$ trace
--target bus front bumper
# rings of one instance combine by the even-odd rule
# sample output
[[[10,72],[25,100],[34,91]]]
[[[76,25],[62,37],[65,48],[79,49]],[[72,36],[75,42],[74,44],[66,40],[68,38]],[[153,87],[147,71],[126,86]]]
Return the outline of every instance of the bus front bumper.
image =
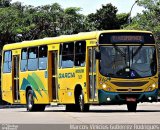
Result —
[[[98,95],[100,105],[101,104],[126,104],[127,102],[126,98],[127,99],[128,98],[132,98],[136,99],[136,102],[157,102],[158,89],[155,90],[150,92],[126,92],[124,93],[120,92],[122,93],[118,92],[107,92],[103,90],[98,90]]]

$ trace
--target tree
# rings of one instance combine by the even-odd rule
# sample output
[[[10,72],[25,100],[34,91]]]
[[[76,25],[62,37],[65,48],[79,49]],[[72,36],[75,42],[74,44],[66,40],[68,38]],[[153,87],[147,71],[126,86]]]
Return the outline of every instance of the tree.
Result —
[[[0,8],[0,22],[1,20],[0,29],[0,38],[2,43],[9,42],[14,42],[15,38],[14,40],[15,37],[14,36],[16,35],[16,31],[19,27],[19,24],[18,24],[20,21],[18,15],[19,17],[19,11],[15,9],[11,8]]]
[[[81,8],[77,7],[71,7],[64,9],[57,3],[55,3],[51,5],[47,5],[35,7],[30,5],[22,5],[22,3],[21,2],[17,2],[10,4],[10,0],[0,0],[0,4],[4,6],[0,6],[0,22],[1,20],[0,29],[0,37],[2,45],[2,46],[7,43],[20,42],[18,41],[26,40],[30,40],[42,38],[47,37],[52,37],[67,34],[73,34],[86,31],[100,30],[109,29],[116,29],[121,27],[121,24],[125,24],[125,20],[127,16],[126,14],[116,14],[118,10],[116,10],[118,9],[110,4],[104,5],[95,13],[89,14],[91,15],[86,16],[80,13]],[[4,5],[4,1],[8,1],[9,2],[8,6]]]
[[[126,27],[125,28],[129,29],[133,29],[148,30],[153,32],[158,43],[160,43],[160,30],[159,32],[160,28],[160,1],[158,0],[139,0],[138,4],[140,5],[138,6],[143,6],[145,9],[142,14],[139,14],[132,19],[132,23]]]
[[[108,29],[112,29],[116,28],[116,24],[115,24],[117,20],[116,15],[116,14],[118,10],[115,6],[112,6],[112,4],[108,4],[106,5],[102,5],[102,9],[101,7],[94,15],[93,13],[88,16],[91,22],[93,22],[94,26],[95,24],[96,29],[101,30]]]
[[[116,7],[111,4],[106,4],[108,5],[102,5],[102,8],[98,9],[96,13],[92,13],[88,15],[88,19],[87,19],[93,29],[94,27],[98,30],[116,29],[122,28],[120,27],[124,24],[126,24],[128,18],[128,14],[122,13],[124,14],[117,14],[118,10],[117,7]]]
[[[64,11],[64,20],[63,18],[64,22],[63,20],[64,24],[64,28],[63,28],[65,32],[65,34],[73,34],[84,31],[85,30],[84,27],[85,16],[79,13],[79,12],[81,9],[82,8],[72,7],[68,7],[70,8],[66,8]]]
[[[9,7],[11,4],[11,0],[0,0],[0,8],[7,7]]]
[[[120,13],[122,14],[118,14],[116,15],[117,19],[116,24],[118,29],[123,28],[123,26],[127,24],[128,22],[128,20],[129,14],[125,13]]]

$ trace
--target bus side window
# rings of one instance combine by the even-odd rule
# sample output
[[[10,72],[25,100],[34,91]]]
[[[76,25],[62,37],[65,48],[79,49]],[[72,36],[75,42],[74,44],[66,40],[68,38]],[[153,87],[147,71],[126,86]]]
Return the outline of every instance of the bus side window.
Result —
[[[28,70],[32,70],[30,71],[34,70],[37,70],[38,66],[38,47],[31,47],[33,48],[29,48],[28,51]]]
[[[21,70],[22,72],[27,70],[27,48],[23,48],[25,49],[22,49],[21,54]]]
[[[10,73],[12,68],[12,55],[11,51],[5,51],[4,53],[4,57],[3,68],[3,72],[6,73]]]
[[[72,43],[64,43],[63,45],[62,54],[62,58],[61,67],[64,68],[70,68],[74,66],[74,42],[70,42]]]
[[[48,50],[47,46],[40,46],[39,49],[39,69],[41,70],[45,70],[47,67],[47,54]]]
[[[85,66],[85,60],[86,46],[86,41],[77,41],[75,44],[75,66]]]

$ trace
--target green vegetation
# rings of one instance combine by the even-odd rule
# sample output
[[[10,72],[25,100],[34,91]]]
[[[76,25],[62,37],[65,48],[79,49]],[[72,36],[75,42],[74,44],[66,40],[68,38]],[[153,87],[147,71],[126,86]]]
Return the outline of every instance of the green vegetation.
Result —
[[[78,33],[79,32],[98,30],[117,29],[123,28],[128,29],[135,29],[148,30],[153,31],[155,35],[158,42],[160,41],[160,1],[158,0],[139,0],[138,3],[139,6],[143,6],[145,9],[142,14],[139,14],[132,19],[130,25],[128,25],[128,20],[129,14],[121,13],[123,14],[117,14],[118,10],[116,7],[111,4],[102,5],[102,7],[95,12],[97,13],[92,13],[87,16],[80,14],[81,8],[75,7],[71,7],[64,9],[57,3],[51,5],[47,5],[35,7],[30,5],[23,5],[19,2],[13,3],[11,5],[11,0],[0,0],[0,22],[1,20],[0,27],[0,51],[5,43],[9,43],[18,42],[24,40],[30,40],[37,39],[45,37],[51,37],[61,35]]]
[[[126,25],[125,28],[130,29],[138,29],[152,31],[155,35],[155,37],[158,43],[160,43],[160,1],[158,0],[139,0],[138,5],[143,6],[145,9],[142,14],[139,14],[132,19],[132,21],[130,25]]]
[[[10,4],[11,0],[0,0],[0,31],[1,49],[4,44],[9,43],[18,42],[24,40],[29,40],[42,38],[47,37],[51,37],[61,35],[70,34],[74,34],[80,32],[97,30],[112,29],[119,29],[122,25],[127,24],[127,22],[128,14],[117,14],[118,10],[116,7],[111,4],[102,5],[102,8],[101,8],[94,13],[90,14],[86,16],[80,13],[81,8],[73,7],[71,7],[64,9],[57,3],[55,3],[51,5],[47,5],[36,7],[34,7],[30,5],[22,5],[22,3],[18,2]]]
[[[9,43],[18,42],[24,40],[30,40],[37,39],[45,37],[51,37],[61,35],[70,34],[74,34],[80,32],[97,30],[118,29],[122,28],[129,29],[136,29],[149,30],[154,32],[157,41],[160,41],[160,1],[158,0],[139,0],[138,3],[139,6],[143,6],[145,9],[142,14],[138,14],[138,15],[132,18],[130,26],[128,23],[129,14],[124,13],[118,14],[118,9],[110,3],[102,6],[101,8],[96,11],[96,13],[92,13],[87,16],[80,13],[81,8],[75,7],[71,7],[64,9],[57,3],[51,5],[47,5],[35,7],[30,5],[24,5],[20,2],[11,3],[11,0],[0,0],[0,51],[5,43]]]

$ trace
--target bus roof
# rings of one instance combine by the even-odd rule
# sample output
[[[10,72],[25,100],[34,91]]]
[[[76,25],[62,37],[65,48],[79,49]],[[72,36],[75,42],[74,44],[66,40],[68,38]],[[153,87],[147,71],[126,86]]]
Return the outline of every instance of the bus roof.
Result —
[[[77,34],[69,35],[63,35],[55,37],[49,37],[41,39],[36,40],[24,41],[17,43],[8,44],[4,45],[3,50],[10,50],[22,48],[35,46],[44,45],[52,44],[56,43],[60,43],[74,41],[87,40],[94,39],[98,39],[99,35],[102,33],[109,33],[126,32],[131,32],[148,33],[153,33],[149,31],[133,30],[103,30],[105,31],[101,31],[85,32],[81,32]]]

